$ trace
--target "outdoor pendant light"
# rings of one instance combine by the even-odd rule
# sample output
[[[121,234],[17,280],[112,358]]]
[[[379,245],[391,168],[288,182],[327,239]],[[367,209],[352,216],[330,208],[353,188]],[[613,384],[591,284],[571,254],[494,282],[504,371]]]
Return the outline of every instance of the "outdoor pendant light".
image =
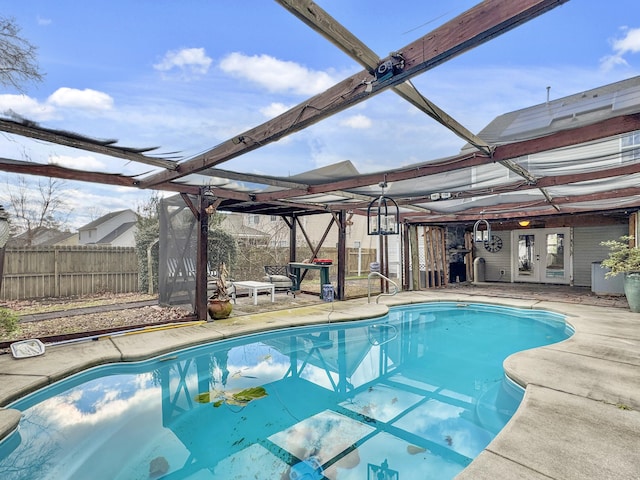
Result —
[[[399,226],[398,222],[399,216],[399,209],[397,204],[392,198],[384,196],[384,188],[387,186],[386,181],[379,184],[382,189],[381,195],[370,203],[367,210],[367,215],[368,235],[395,235],[399,234]]]
[[[484,219],[480,219],[474,224],[473,231],[473,240],[476,242],[488,242],[491,238],[491,227],[488,221]],[[485,231],[479,228],[483,223],[486,227]]]

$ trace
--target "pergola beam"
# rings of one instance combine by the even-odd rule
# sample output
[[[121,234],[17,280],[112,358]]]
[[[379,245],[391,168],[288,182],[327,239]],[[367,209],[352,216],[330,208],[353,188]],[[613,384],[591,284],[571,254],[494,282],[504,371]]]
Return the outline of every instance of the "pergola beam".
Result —
[[[567,1],[563,0],[488,0],[479,4],[412,43],[401,49],[404,60],[404,69],[389,79],[379,82],[367,69],[340,82],[323,93],[315,96],[275,118],[241,134],[187,161],[180,163],[177,170],[161,172],[140,181],[139,186],[147,188],[191,174],[219,164],[275,141],[285,136],[298,131],[409,79],[522,24]]]
[[[86,182],[117,186],[133,187],[132,182],[133,177],[123,175],[98,172],[81,171],[68,168],[53,164],[43,164],[12,159],[0,158],[0,171],[10,172],[11,173],[32,175]],[[199,190],[198,186],[193,186],[175,183],[168,183],[156,186],[156,189],[161,190],[197,194]]]
[[[43,128],[32,122],[18,122],[6,119],[0,119],[0,131],[45,141],[56,144],[92,152],[172,170],[177,168],[178,163],[167,159],[148,157],[140,152],[147,151],[155,150],[156,147],[144,149],[136,149],[114,145],[115,141],[102,141],[63,131]]]
[[[388,183],[448,172],[493,163],[499,160],[516,158],[522,156],[539,153],[559,148],[566,147],[640,130],[640,114],[630,114],[612,118],[596,123],[547,135],[543,137],[497,146],[492,159],[477,152],[466,153],[434,162],[427,162],[390,171],[361,175],[353,178],[309,186],[307,194],[323,193],[378,184],[386,178]],[[593,175],[592,179],[603,178],[596,172],[592,172],[581,178],[583,174],[575,175],[576,180],[572,180],[573,175],[569,175],[536,179],[534,186],[547,187],[577,181],[588,180],[587,175]],[[290,195],[287,191],[256,193],[256,200],[265,202],[275,198],[283,199]],[[297,191],[290,196],[299,196],[301,192]],[[620,170],[633,167],[618,167]],[[556,178],[556,180],[544,180],[547,178]],[[502,186],[495,189],[502,191]]]
[[[382,61],[377,54],[342,25],[314,2],[310,0],[275,0],[310,27],[327,39],[356,61],[362,66],[371,72],[375,71]],[[419,92],[411,82],[407,80],[406,82],[393,86],[392,90],[420,110],[474,146],[487,155],[491,154],[492,149],[485,141],[478,137],[458,122]]]

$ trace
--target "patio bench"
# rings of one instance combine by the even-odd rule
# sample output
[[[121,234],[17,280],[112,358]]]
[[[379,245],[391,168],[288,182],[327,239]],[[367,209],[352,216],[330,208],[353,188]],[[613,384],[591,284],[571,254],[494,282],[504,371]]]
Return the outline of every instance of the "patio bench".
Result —
[[[296,291],[297,291],[296,276],[292,274],[288,266],[289,265],[268,265],[264,267],[265,275],[262,281],[274,284],[276,291],[286,291],[287,294],[292,293],[295,299]]]

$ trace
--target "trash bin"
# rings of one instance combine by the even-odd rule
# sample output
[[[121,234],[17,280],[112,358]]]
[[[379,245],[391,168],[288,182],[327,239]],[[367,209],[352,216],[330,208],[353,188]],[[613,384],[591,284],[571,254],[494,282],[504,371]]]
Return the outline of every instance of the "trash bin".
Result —
[[[485,282],[485,261],[483,257],[479,257],[475,259],[474,258],[473,267],[474,279],[474,283]]]
[[[334,300],[334,288],[332,284],[323,284],[322,287],[322,299],[326,302],[333,302]]]

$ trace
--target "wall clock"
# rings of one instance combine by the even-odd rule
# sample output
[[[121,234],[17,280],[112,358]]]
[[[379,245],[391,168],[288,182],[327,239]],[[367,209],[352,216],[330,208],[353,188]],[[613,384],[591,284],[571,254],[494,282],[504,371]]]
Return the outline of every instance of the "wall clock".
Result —
[[[490,240],[484,242],[485,249],[490,252],[494,252],[493,253],[497,252],[502,249],[503,244],[502,239],[496,235],[492,235]]]

